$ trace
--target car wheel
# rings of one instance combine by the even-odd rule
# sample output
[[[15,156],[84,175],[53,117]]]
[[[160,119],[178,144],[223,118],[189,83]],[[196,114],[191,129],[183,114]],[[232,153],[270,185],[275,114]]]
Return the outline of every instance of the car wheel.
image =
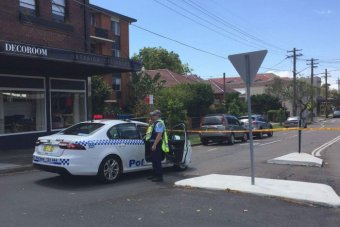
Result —
[[[174,169],[177,171],[183,171],[187,169],[188,167],[188,165],[184,164],[180,164],[178,165],[174,165]]]
[[[209,144],[207,139],[201,139],[202,144],[206,146],[207,145]]]
[[[234,145],[235,143],[235,138],[234,134],[231,134],[228,140],[228,144],[230,145]]]
[[[272,137],[273,135],[273,131],[269,131],[267,134],[268,137]],[[270,129],[272,129],[271,127]]]
[[[258,140],[259,139],[262,139],[263,137],[263,132],[259,132],[257,135]],[[262,130],[261,128],[260,130]]]
[[[248,137],[247,133],[244,133],[242,138],[241,139],[242,142],[247,142],[248,138]]]
[[[116,156],[111,155],[107,157],[101,162],[101,163],[97,174],[100,181],[104,183],[112,183],[118,180],[122,172],[122,166],[120,161],[118,157]]]

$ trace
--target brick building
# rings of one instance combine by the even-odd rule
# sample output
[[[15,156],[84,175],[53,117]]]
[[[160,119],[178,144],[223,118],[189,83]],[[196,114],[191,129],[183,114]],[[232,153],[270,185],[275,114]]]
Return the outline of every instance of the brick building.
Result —
[[[90,76],[95,75],[112,75],[104,78],[111,84],[116,84],[112,81],[113,75],[124,77],[124,73],[139,70],[139,65],[128,58],[128,24],[136,20],[113,12],[105,10],[90,4],[88,0],[0,0],[0,7],[0,146],[0,150],[14,148],[33,146],[35,139],[39,136],[52,133],[78,122],[89,119],[90,115],[90,87],[91,83]],[[106,28],[106,23],[112,23],[113,19],[124,22],[120,23],[120,39],[110,30],[101,29],[91,25],[93,21],[92,15],[94,9],[101,11],[105,15],[109,14],[107,22],[102,18],[106,16],[98,17],[99,24]],[[119,47],[122,54],[112,55],[113,46],[118,48],[117,43],[120,43]],[[104,48],[106,42],[110,46],[111,52]]]

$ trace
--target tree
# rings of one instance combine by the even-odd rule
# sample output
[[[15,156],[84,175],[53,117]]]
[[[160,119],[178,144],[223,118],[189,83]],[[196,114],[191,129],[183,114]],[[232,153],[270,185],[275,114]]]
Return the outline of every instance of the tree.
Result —
[[[160,90],[157,94],[156,103],[156,108],[157,108],[162,112],[162,116],[165,120],[167,125],[168,125],[168,128],[172,128],[175,125],[182,122],[186,122],[187,118],[187,113],[184,102],[183,97],[186,95],[183,91],[185,90],[174,87],[175,88],[164,88]]]
[[[230,94],[226,94],[225,101],[225,108],[227,112],[228,113],[233,115],[238,116],[242,115],[246,110],[246,103],[239,98],[239,93],[228,93]]]
[[[201,83],[197,83],[193,84],[186,84],[180,85],[180,87],[182,86],[185,91],[185,95],[184,95],[186,107],[188,111],[188,116],[193,117],[201,117],[205,115],[209,112],[209,108],[214,102],[214,96],[213,91],[210,85],[209,84]]]
[[[313,96],[315,96],[316,90],[316,88],[302,80],[296,80],[296,100],[299,111],[299,115],[302,119],[303,112],[308,109],[312,107],[311,103],[313,102],[311,94],[313,94]],[[286,98],[292,102],[294,97],[293,96],[293,86],[292,84],[288,86],[287,87],[283,94]]]
[[[158,48],[154,47],[144,47],[144,48],[140,50],[138,54],[133,55],[133,60],[141,62],[143,66],[146,70],[159,69],[168,69],[172,71],[180,74],[189,73],[193,70],[187,65],[189,64],[183,64],[180,59],[178,54],[172,51],[169,52],[169,51],[163,48],[159,47]]]
[[[133,95],[131,103],[132,109],[132,110],[136,116],[142,116],[146,114],[149,110],[148,104],[144,103],[144,100],[146,96],[151,94],[155,95],[163,86],[166,82],[160,78],[160,74],[157,74],[153,77],[142,71],[142,72],[132,74],[132,79],[130,85]]]
[[[103,114],[105,109],[105,100],[108,99],[109,96],[112,92],[112,90],[110,86],[104,81],[102,77],[98,76],[93,76],[91,79],[92,102],[92,112],[94,113],[98,113]]]
[[[253,113],[264,114],[265,114],[270,110],[277,110],[282,108],[282,104],[279,98],[271,95],[265,94],[258,94],[256,95],[252,95],[251,97],[251,101],[252,109]]]

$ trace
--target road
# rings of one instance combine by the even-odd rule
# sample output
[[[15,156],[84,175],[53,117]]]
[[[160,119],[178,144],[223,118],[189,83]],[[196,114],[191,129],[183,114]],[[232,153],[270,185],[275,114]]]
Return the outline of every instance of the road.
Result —
[[[132,226],[310,226],[340,226],[340,209],[317,207],[273,198],[237,193],[173,187],[175,181],[190,177],[214,173],[250,176],[249,148],[247,143],[238,143],[233,146],[223,145],[214,145],[194,147],[191,167],[185,172],[176,172],[170,169],[165,171],[165,182],[156,184],[146,180],[150,172],[144,172],[125,175],[122,180],[114,184],[108,185],[99,184],[93,177],[62,178],[55,174],[36,171],[0,175],[0,226]],[[321,158],[325,159],[325,164],[322,168],[314,167],[304,167],[268,164],[265,162],[269,159],[297,151],[297,131],[292,131],[276,132],[273,137],[255,141],[255,164],[256,177],[295,180],[329,184],[340,196],[340,159],[339,142],[336,142],[321,152]],[[339,136],[339,131],[303,131],[302,151],[308,153]],[[340,127],[340,119],[338,120],[329,120],[313,127]]]

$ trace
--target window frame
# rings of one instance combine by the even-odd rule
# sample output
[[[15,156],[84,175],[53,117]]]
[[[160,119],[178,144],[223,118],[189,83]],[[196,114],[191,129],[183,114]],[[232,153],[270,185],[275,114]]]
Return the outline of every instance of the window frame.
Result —
[[[117,124],[113,126],[108,129],[106,134],[108,138],[114,140],[112,139],[121,140],[140,140],[141,138],[141,136],[136,124],[134,123],[119,123],[121,124]],[[134,126],[134,128],[137,134],[138,134],[138,138],[123,138],[121,135],[121,131],[120,133],[119,127],[128,126],[126,125],[133,126]],[[114,128],[116,129],[118,134],[118,138],[112,138],[111,134],[109,132]]]
[[[55,0],[52,0],[51,3],[51,7],[52,17],[54,21],[59,22],[65,22],[66,20],[67,1],[68,0],[61,0],[64,1],[64,5],[60,5],[59,3],[55,3]],[[63,12],[57,11],[53,9],[53,6],[57,7],[59,9],[63,9]],[[62,14],[64,15],[61,15]]]
[[[33,4],[29,4],[31,3],[23,2],[26,0],[19,0],[19,6],[20,12],[24,14],[28,14],[33,16],[37,16],[37,4],[36,0],[32,0]],[[32,6],[32,8],[28,7],[26,6]]]
[[[86,88],[86,80],[76,79],[72,79],[60,78],[50,77],[49,80],[49,87],[51,88],[52,86],[51,82],[53,81],[51,80],[59,80],[72,81],[76,81],[83,82],[84,84],[84,90],[76,90],[60,89],[49,89],[49,98],[50,106],[49,104],[50,112],[50,128],[51,132],[54,132],[66,129],[68,127],[56,129],[53,129],[52,124],[53,123],[52,120],[52,94],[53,92],[76,93],[80,93],[84,94],[85,97],[84,102],[85,100],[84,107],[84,111],[85,121],[87,118],[88,113],[87,109],[87,105],[86,96],[87,95]]]
[[[47,132],[47,123],[48,125],[47,118],[47,101],[46,82],[46,78],[45,77],[31,76],[10,75],[6,74],[0,74],[0,76],[8,77],[12,77],[17,78],[17,77],[24,78],[32,78],[39,79],[43,80],[43,87],[41,88],[25,88],[5,87],[1,87],[0,85],[0,91],[4,90],[9,91],[14,91],[12,92],[18,91],[39,92],[43,92],[44,96],[44,113],[43,113],[45,120],[44,124],[44,128],[43,130],[35,131],[18,132],[12,133],[8,133],[0,134],[0,137],[15,135],[34,134],[39,133],[43,133]]]

